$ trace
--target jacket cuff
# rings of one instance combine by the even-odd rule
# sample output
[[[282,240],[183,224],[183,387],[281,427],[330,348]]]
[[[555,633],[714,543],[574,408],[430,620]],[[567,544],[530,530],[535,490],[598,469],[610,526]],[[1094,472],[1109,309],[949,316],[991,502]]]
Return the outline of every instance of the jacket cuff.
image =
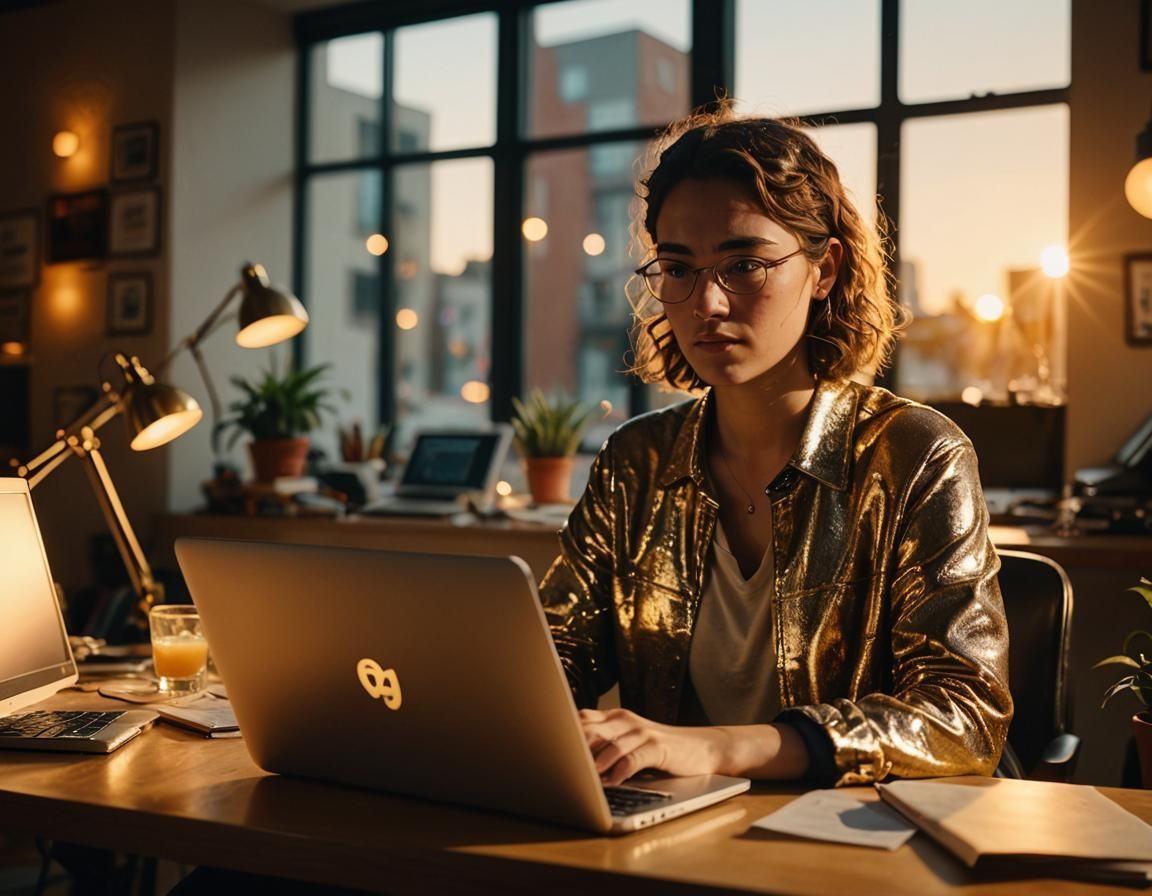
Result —
[[[799,734],[805,745],[809,757],[808,767],[803,780],[819,788],[829,788],[834,786],[840,775],[836,765],[834,745],[823,727],[799,711],[787,710],[776,717],[773,723],[787,725]]]

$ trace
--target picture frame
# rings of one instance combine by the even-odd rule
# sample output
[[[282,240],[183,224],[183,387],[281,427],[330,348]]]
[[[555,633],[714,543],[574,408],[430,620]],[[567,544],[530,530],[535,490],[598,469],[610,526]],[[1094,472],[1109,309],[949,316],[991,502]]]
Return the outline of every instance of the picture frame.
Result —
[[[59,429],[64,429],[74,422],[98,400],[99,392],[96,387],[88,385],[67,385],[58,387],[53,390],[53,412],[54,428]]]
[[[161,204],[160,190],[157,186],[143,189],[112,194],[109,203],[109,230],[108,251],[111,256],[153,256],[158,254],[160,246],[160,226]]]
[[[90,259],[103,259],[107,256],[108,214],[108,199],[106,190],[98,189],[75,193],[52,195],[48,201],[48,243],[46,256],[48,264]]]
[[[1125,302],[1125,336],[1128,344],[1136,346],[1152,346],[1152,253],[1139,253],[1125,256],[1124,298]]]
[[[107,332],[108,336],[127,335],[145,335],[150,331],[152,322],[153,290],[152,273],[145,271],[113,272],[108,275],[107,296]]]
[[[1,292],[0,297],[0,346],[10,343],[18,343],[27,348],[30,336],[30,292]]]
[[[158,171],[158,124],[152,120],[118,125],[113,128],[111,144],[111,161],[110,180],[115,183],[148,180],[154,179]]]
[[[0,213],[0,291],[33,288],[38,284],[40,273],[40,215],[36,209],[24,209],[15,211]]]

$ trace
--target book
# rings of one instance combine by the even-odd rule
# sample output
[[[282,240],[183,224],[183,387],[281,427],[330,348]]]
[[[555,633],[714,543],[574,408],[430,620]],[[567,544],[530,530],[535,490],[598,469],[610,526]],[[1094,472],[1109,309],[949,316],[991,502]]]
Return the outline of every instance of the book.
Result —
[[[876,785],[882,799],[972,869],[999,873],[1064,877],[1133,884],[1152,882],[1152,827],[1090,786],[1021,780],[971,777],[962,779],[902,780]]]

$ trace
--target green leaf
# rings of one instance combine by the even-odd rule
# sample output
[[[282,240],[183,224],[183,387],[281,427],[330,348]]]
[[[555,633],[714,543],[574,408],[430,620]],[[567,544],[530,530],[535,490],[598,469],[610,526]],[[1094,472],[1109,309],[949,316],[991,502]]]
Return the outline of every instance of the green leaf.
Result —
[[[1116,655],[1107,658],[1096,663],[1092,668],[1100,668],[1109,665],[1122,665],[1132,667],[1137,669],[1141,668],[1139,663],[1127,655]]]

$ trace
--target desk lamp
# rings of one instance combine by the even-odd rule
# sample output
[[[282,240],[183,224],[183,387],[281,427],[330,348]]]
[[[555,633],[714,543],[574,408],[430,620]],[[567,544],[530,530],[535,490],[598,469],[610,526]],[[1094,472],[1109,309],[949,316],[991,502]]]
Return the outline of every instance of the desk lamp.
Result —
[[[108,381],[101,382],[101,397],[69,425],[57,431],[54,445],[16,469],[17,475],[27,479],[31,490],[73,454],[86,461],[85,468],[138,598],[139,622],[146,625],[148,608],[163,600],[162,586],[155,581],[148,562],[131,525],[102,456],[96,431],[120,413],[124,415],[132,450],[143,451],[165,445],[196,425],[204,414],[198,403],[182,389],[157,381],[138,358],[115,352],[111,353],[125,384],[117,389]],[[259,264],[244,263],[240,280],[193,333],[179,342],[155,369],[161,375],[178,353],[186,348],[193,356],[207,386],[214,416],[219,418],[219,401],[198,346],[224,322],[223,312],[237,295],[243,294],[236,340],[241,347],[254,348],[269,346],[298,335],[308,324],[308,314],[294,295],[270,286],[266,270]]]

